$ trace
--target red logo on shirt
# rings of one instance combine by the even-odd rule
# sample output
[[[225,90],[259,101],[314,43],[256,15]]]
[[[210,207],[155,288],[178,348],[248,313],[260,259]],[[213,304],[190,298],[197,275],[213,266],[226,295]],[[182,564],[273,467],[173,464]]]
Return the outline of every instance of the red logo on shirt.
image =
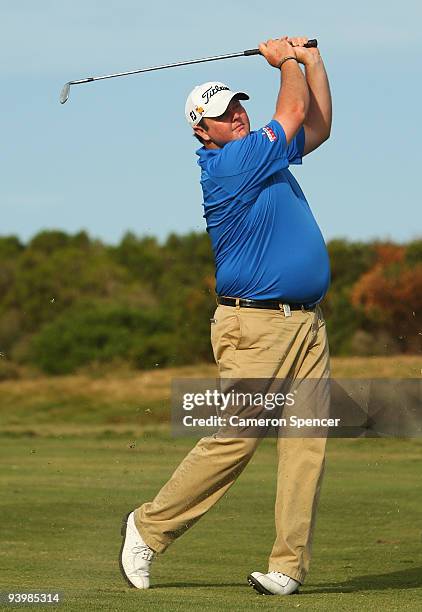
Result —
[[[273,142],[277,140],[277,137],[273,130],[268,126],[265,126],[263,129],[263,135],[266,135],[270,141],[271,142]]]

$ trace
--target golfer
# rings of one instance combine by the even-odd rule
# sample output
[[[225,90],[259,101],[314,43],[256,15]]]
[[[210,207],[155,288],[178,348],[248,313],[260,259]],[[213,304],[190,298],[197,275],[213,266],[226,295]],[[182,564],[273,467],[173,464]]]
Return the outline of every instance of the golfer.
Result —
[[[331,126],[331,99],[327,75],[318,49],[304,47],[308,39],[284,37],[259,44],[259,50],[281,80],[274,116],[263,128],[251,132],[248,114],[241,103],[250,97],[245,93],[233,91],[221,82],[208,82],[194,88],[186,102],[185,116],[202,146],[198,151],[205,216],[216,262],[217,309],[211,323],[212,347],[221,378],[250,379],[328,380],[329,374],[329,355],[325,324],[319,304],[328,289],[330,272],[325,243],[302,190],[288,168],[290,164],[301,164],[303,158],[329,138]],[[201,517],[225,494],[247,464],[260,441],[258,437],[221,437],[217,434],[201,439],[179,466],[154,499],[128,514],[120,558],[123,572],[131,584],[143,590],[149,587],[150,566],[155,553],[161,553]],[[252,571],[247,580],[258,592],[270,595],[287,595],[295,592],[304,581],[309,568],[316,509],[324,467],[326,437],[279,437],[277,441],[278,469],[275,514],[276,537],[269,559],[267,572]]]

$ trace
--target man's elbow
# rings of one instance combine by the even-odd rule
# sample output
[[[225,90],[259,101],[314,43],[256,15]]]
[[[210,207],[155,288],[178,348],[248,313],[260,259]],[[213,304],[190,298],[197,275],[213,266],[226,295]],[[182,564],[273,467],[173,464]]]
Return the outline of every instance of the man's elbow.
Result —
[[[331,126],[332,128],[331,117],[326,123],[325,136],[325,140],[327,140],[330,138],[331,134]]]
[[[315,129],[314,132],[320,144],[324,143],[326,141],[330,138],[331,134],[331,126],[324,126],[317,129]],[[306,126],[306,121],[305,123],[305,128]]]
[[[296,122],[300,125],[304,124],[307,114],[307,109],[305,104],[303,103],[304,104],[299,104],[293,109],[292,110],[292,115],[294,115]]]
[[[316,117],[313,115],[308,114],[304,119],[303,123],[304,127],[317,136],[321,143],[329,139],[331,135],[331,124],[332,126],[331,118]]]
[[[306,118],[306,109],[304,105],[297,105],[292,108],[288,111],[289,122],[293,128],[293,133],[296,133],[304,123]],[[280,122],[283,124],[283,121]]]
[[[331,134],[331,127],[329,127],[325,130],[324,130],[321,136],[321,143],[325,142],[326,141],[330,138]]]

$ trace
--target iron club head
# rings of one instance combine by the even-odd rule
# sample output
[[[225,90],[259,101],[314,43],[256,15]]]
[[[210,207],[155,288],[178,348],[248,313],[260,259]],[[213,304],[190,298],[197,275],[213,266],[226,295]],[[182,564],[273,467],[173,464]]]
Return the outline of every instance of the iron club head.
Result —
[[[63,86],[60,96],[60,103],[63,104],[68,100],[70,92],[70,87],[71,83],[69,82],[68,82]]]

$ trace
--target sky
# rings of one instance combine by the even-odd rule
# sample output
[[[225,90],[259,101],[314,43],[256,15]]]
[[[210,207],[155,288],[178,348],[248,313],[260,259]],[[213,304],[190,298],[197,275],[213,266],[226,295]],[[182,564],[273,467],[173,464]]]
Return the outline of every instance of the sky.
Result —
[[[422,87],[420,63],[422,4],[416,0],[355,0],[347,4],[332,0],[294,2],[233,0],[208,3],[164,0],[155,3],[127,0],[0,0],[1,169],[0,192],[0,235],[15,235],[25,242],[43,229],[59,229],[72,233],[83,230],[109,244],[117,244],[128,230],[139,236],[154,235],[163,241],[171,232],[205,231],[196,150],[199,146],[184,116],[185,99],[195,85],[214,79],[250,94],[246,107],[254,130],[266,124],[273,117],[280,75],[260,56],[230,59],[73,86],[68,103],[59,104],[60,88],[69,80],[235,52],[258,46],[259,42],[285,35],[317,38],[330,81],[333,100],[333,123],[331,139],[292,169],[304,192],[327,241],[338,237],[354,240],[388,239],[403,242],[422,236],[419,192],[420,130],[418,118]]]

